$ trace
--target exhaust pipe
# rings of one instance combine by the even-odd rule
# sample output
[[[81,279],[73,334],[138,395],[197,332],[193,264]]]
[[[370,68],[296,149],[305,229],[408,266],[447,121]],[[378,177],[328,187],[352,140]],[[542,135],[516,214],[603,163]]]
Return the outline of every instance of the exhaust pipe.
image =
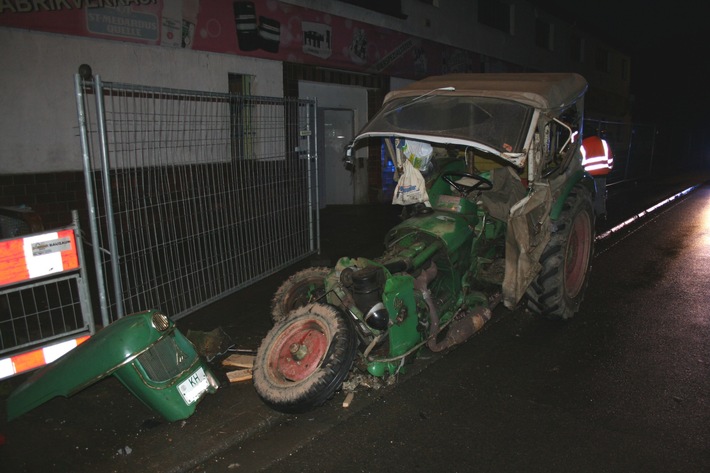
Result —
[[[492,310],[500,300],[499,295],[494,298],[487,307],[480,306],[468,311],[462,311],[455,315],[449,326],[445,336],[441,341],[437,341],[437,337],[441,331],[439,315],[431,296],[428,285],[437,275],[437,266],[432,263],[430,267],[422,271],[420,275],[415,279],[414,287],[421,292],[429,310],[430,322],[430,334],[427,346],[432,352],[441,352],[466,340],[484,326],[492,318]]]
[[[455,345],[463,342],[483,327],[492,317],[492,310],[488,307],[480,306],[471,311],[463,311],[456,315],[450,325],[443,340],[437,342],[437,336],[439,332],[439,328],[438,313],[436,316],[436,324],[432,323],[432,328],[436,325],[436,331],[432,330],[432,335],[427,345],[430,350],[434,352],[441,352]]]

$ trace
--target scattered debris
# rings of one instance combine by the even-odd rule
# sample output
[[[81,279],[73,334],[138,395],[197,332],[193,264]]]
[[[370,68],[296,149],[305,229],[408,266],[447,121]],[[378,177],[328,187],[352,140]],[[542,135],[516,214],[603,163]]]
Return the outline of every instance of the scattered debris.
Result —
[[[348,408],[352,403],[355,394],[359,388],[378,390],[386,386],[390,386],[396,383],[397,376],[388,376],[384,378],[377,377],[364,373],[356,373],[351,375],[343,384],[342,387],[343,391],[347,393],[342,405],[344,408]]]
[[[221,362],[223,366],[233,368],[241,368],[234,370],[228,371],[226,375],[230,382],[233,383],[244,381],[252,379],[252,372],[255,356],[253,355],[236,353],[231,355]]]
[[[248,380],[252,379],[252,370],[248,369],[243,369],[237,370],[227,372],[226,375],[230,383],[234,383]]]
[[[117,454],[120,455],[129,455],[132,453],[132,449],[128,446],[125,446],[125,447],[118,449]]]
[[[354,394],[353,390],[346,395],[345,399],[342,404],[343,408],[348,408],[350,405],[354,397],[355,392]]]
[[[221,327],[219,327],[209,332],[203,332],[192,330],[188,330],[186,336],[195,347],[198,353],[204,357],[209,363],[215,358],[228,352],[233,345],[233,343],[230,338]]]
[[[252,369],[255,357],[250,355],[238,354],[233,354],[226,358],[222,363],[223,366],[226,366],[239,368]]]
[[[187,337],[195,346],[198,352],[210,362],[217,358],[229,353],[230,355],[222,361],[222,366],[229,368],[237,368],[239,369],[227,371],[226,375],[230,383],[245,381],[252,379],[252,371],[256,352],[253,350],[234,348],[234,344],[230,338],[221,327],[219,327],[209,332],[204,332],[189,330],[187,333]]]
[[[343,384],[343,390],[347,392],[355,392],[359,386],[368,389],[378,390],[386,386],[393,385],[396,381],[396,376],[390,376],[383,378],[376,377],[368,374],[358,373],[351,375]]]

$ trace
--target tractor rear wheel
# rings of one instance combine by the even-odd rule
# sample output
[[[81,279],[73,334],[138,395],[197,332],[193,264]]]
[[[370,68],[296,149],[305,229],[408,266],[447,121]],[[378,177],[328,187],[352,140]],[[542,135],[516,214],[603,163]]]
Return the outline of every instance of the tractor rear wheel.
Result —
[[[317,302],[321,297],[325,295],[325,280],[331,270],[325,267],[315,267],[302,270],[289,277],[277,290],[272,298],[271,309],[271,315],[274,323],[278,322],[283,319],[293,310],[297,308],[313,302]]]
[[[328,305],[315,303],[297,308],[286,318],[274,326],[262,341],[254,361],[253,383],[259,397],[273,409],[287,413],[301,413],[314,409],[327,401],[342,384],[351,369],[358,348],[358,339],[351,321],[336,308]]]
[[[540,259],[542,267],[537,277],[531,284],[527,290],[528,309],[537,314],[552,319],[569,319],[578,311],[584,295],[588,281],[593,253],[594,241],[594,215],[591,196],[588,190],[578,185],[571,192],[564,204],[563,209],[558,219],[552,223],[551,238]]]

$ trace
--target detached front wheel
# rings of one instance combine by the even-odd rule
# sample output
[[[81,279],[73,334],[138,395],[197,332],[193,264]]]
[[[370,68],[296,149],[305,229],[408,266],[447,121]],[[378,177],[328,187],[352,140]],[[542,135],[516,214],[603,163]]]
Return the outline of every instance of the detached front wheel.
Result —
[[[336,308],[328,305],[315,303],[298,308],[286,318],[276,324],[263,340],[257,352],[254,364],[253,381],[255,389],[262,400],[273,409],[287,413],[303,413],[324,404],[342,384],[351,369],[357,351],[358,339],[351,322]]]
[[[594,242],[594,215],[590,192],[586,189],[577,185],[571,192],[564,204],[563,211],[553,225],[550,240],[540,259],[542,268],[538,276],[527,289],[528,307],[532,312],[553,319],[569,319],[578,311],[585,292],[591,267]]]

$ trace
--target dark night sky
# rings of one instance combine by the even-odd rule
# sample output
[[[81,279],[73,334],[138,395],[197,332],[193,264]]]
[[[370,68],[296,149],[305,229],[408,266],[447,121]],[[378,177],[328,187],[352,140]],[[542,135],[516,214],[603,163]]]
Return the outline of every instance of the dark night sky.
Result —
[[[710,99],[707,80],[710,75],[710,6],[705,0],[680,0],[669,2],[656,2],[645,0],[529,0],[552,14],[578,25],[584,30],[630,56],[631,60],[631,92],[634,98],[633,113],[635,122],[662,123],[671,120],[678,122],[708,122]]]

